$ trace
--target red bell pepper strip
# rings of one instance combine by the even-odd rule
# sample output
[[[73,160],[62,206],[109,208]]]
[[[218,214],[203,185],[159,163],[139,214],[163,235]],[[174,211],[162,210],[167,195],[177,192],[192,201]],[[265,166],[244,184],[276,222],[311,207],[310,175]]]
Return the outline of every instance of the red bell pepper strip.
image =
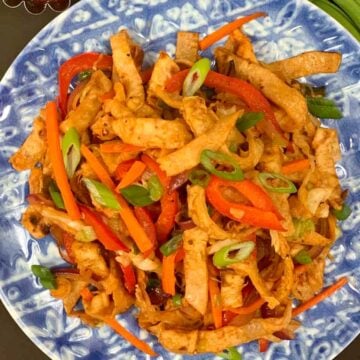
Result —
[[[168,192],[166,191],[163,196],[161,200],[161,212],[159,216],[155,225],[156,226],[157,238],[159,244],[162,245],[167,239],[173,228],[175,224],[175,217],[179,210],[178,200],[179,200],[177,191]]]
[[[68,60],[60,66],[59,71],[58,77],[59,85],[59,106],[62,112],[62,115],[65,116],[67,111],[67,97],[69,87],[71,82],[73,78],[81,72],[87,70],[91,69],[95,67],[99,69],[106,70],[112,70],[112,65],[113,63],[112,56],[93,52],[90,52],[77,55]]]
[[[266,352],[268,349],[269,345],[269,341],[266,339],[261,338],[261,339],[258,340],[259,352]]]
[[[103,245],[107,250],[115,251],[120,250],[128,252],[130,250],[100,218],[97,214],[85,206],[79,206],[83,217],[84,222],[88,225],[92,226],[98,239]]]
[[[169,187],[171,179],[160,167],[158,163],[153,159],[149,156],[145,154],[142,154],[141,159],[141,160],[150,170],[156,174],[159,179],[160,182],[164,187],[166,189]]]
[[[154,248],[157,243],[156,230],[154,222],[153,222],[148,210],[142,207],[134,207],[134,213],[139,223],[143,228],[148,237],[154,246]]]
[[[116,179],[116,180],[120,181],[129,170],[132,166],[136,159],[131,159],[119,163],[115,171],[114,176]]]
[[[135,292],[135,288],[137,281],[136,282],[136,277],[132,263],[126,266],[120,264],[124,277],[124,285],[127,290],[130,294],[134,294]]]
[[[251,111],[259,112],[263,112],[267,121],[264,125],[264,129],[271,138],[276,134],[280,135],[284,141],[288,142],[283,133],[275,117],[270,104],[263,94],[255,87],[246,81],[236,78],[227,76],[213,71],[209,71],[204,83],[207,87],[214,88],[220,91],[227,92],[239,97],[248,106]],[[166,82],[165,89],[170,92],[178,91],[181,90],[184,80],[190,69],[186,69],[177,73]]]
[[[228,182],[213,176],[212,176],[206,190],[206,195],[209,201],[214,208],[223,215],[237,221],[257,227],[265,228],[282,231],[284,230],[278,218],[274,212],[256,207],[233,202],[225,199],[221,191],[221,187],[225,186]]]

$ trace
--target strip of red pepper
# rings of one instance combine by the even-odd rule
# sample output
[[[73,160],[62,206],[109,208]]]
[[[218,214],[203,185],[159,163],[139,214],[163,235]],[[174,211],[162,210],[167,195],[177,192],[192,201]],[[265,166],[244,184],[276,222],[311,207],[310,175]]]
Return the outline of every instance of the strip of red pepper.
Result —
[[[220,91],[227,92],[239,97],[252,111],[263,112],[264,116],[267,121],[264,125],[264,130],[270,138],[275,138],[273,137],[279,134],[284,144],[288,144],[288,140],[284,135],[275,117],[270,104],[263,94],[259,90],[249,83],[243,80],[236,78],[227,76],[213,71],[209,71],[204,83],[207,87],[214,88]],[[167,81],[165,88],[167,91],[172,92],[181,90],[185,78],[189,71],[188,68],[177,73]]]
[[[62,112],[63,117],[65,117],[67,110],[67,106],[68,90],[71,82],[73,78],[81,72],[87,70],[94,68],[111,71],[113,63],[112,56],[93,52],[79,54],[73,57],[62,64],[59,69],[58,79],[59,83],[59,106]]]
[[[92,226],[94,230],[98,240],[104,245],[105,249],[109,250],[114,251],[120,250],[128,252],[130,250],[100,218],[100,216],[91,210],[87,207],[82,205],[80,208],[83,218],[84,222],[88,225]]]
[[[218,178],[216,176],[212,176],[206,190],[206,195],[209,201],[214,208],[223,215],[237,221],[257,227],[265,228],[282,231],[284,230],[278,218],[274,212],[268,209],[263,209],[254,206],[260,201],[254,199],[252,196],[247,196],[247,192],[242,189],[241,193],[251,202],[256,201],[253,207],[239,203],[236,203],[225,199],[222,193],[221,188],[229,184],[233,187],[232,183]]]
[[[126,266],[123,266],[121,263],[120,266],[124,276],[124,285],[127,290],[130,294],[134,294],[135,292],[135,287],[137,282],[136,277],[132,263]]]

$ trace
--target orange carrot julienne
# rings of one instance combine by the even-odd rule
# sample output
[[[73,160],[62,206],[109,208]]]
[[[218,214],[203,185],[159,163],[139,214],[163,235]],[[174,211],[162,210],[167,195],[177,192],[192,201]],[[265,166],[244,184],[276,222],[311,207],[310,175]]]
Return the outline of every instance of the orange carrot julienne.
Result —
[[[211,306],[213,319],[216,330],[217,329],[222,327],[222,310],[221,299],[220,290],[217,282],[214,278],[210,276],[208,280],[209,295],[210,299]]]
[[[227,309],[230,311],[237,314],[242,315],[250,314],[254,312],[260,308],[265,302],[262,298],[258,298],[258,299],[249,305],[238,308]]]
[[[94,171],[96,175],[100,180],[103,183],[111,189],[115,189],[115,185],[109,174],[107,170],[102,163],[93,153],[86,145],[82,144],[80,148],[81,152],[81,153],[87,161],[92,170]]]
[[[323,290],[322,292],[295,308],[292,312],[292,316],[295,317],[307,310],[316,305],[325,299],[330,296],[343,286],[347,284],[348,280],[346,277],[342,277],[332,285]]]
[[[103,319],[105,323],[109,326],[117,333],[132,344],[135,347],[141,351],[151,356],[157,356],[157,355],[151,347],[143,341],[138,338],[133,334],[126,329],[118,322],[113,318],[107,317]]]
[[[145,148],[138,146],[124,143],[120,141],[111,141],[104,143],[100,144],[100,151],[103,153],[113,153],[132,152],[138,152],[143,150]]]
[[[145,170],[146,166],[143,162],[139,161],[135,161],[132,165],[128,171],[124,176],[116,188],[116,191],[118,191],[123,188],[124,188],[137,181],[141,176]]]
[[[199,41],[199,46],[201,50],[205,50],[216,42],[220,40],[224,37],[232,33],[232,32],[246,23],[252,20],[263,16],[267,16],[267,13],[263,12],[256,12],[256,13],[237,19],[227,24],[216,30]]]
[[[289,174],[302,171],[307,169],[310,167],[310,163],[309,159],[301,159],[299,160],[295,160],[286,164],[283,165],[281,169],[281,172],[284,174]]]
[[[175,284],[176,280],[175,275],[175,261],[177,253],[177,251],[168,256],[164,256],[162,262],[162,287],[164,292],[171,295],[175,295]]]
[[[56,103],[52,101],[47,103],[46,108],[46,116],[45,124],[46,122],[47,143],[49,151],[50,160],[53,170],[56,182],[64,201],[65,208],[71,218],[74,220],[80,219],[81,215],[74,196],[71,189],[67,176],[60,145],[60,135],[58,123],[58,115]]]
[[[81,144],[81,152],[87,161],[92,170],[93,170],[99,179],[113,191],[120,205],[120,215],[126,226],[131,236],[142,253],[146,252],[153,248],[153,244],[137,220],[133,212],[121,195],[115,191],[115,185],[109,174],[107,170],[101,162],[90,150],[87,146]]]
[[[87,287],[86,287],[81,290],[80,294],[83,300],[87,301],[85,302],[89,302],[93,299],[94,295],[91,292]]]

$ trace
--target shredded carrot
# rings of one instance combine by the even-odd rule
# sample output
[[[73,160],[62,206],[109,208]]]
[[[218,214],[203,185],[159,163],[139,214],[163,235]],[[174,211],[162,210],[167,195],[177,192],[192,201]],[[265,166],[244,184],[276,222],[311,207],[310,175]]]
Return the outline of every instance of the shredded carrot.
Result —
[[[135,347],[141,351],[151,356],[157,356],[158,354],[154,352],[154,350],[147,344],[143,341],[138,338],[133,334],[126,329],[118,322],[117,322],[115,318],[107,317],[103,319],[105,323],[109,326],[117,333],[132,344]]]
[[[230,311],[237,314],[242,315],[250,314],[258,310],[265,302],[265,300],[260,297],[255,301],[249,305],[238,308],[227,309]]]
[[[268,15],[264,12],[256,12],[256,13],[237,19],[223,26],[199,41],[199,46],[201,50],[205,50],[216,42],[220,40],[224,37],[231,34],[232,32],[246,23],[252,20],[264,16]]]
[[[119,163],[114,173],[114,177],[118,180],[120,181],[125,175],[131,167],[132,165],[136,160],[135,159],[131,159]]]
[[[209,264],[209,271],[210,275],[208,281],[209,294],[211,306],[212,313],[214,324],[216,329],[221,328],[223,325],[222,307],[221,300],[220,290],[218,284],[218,283],[215,278],[216,274],[216,270]]]
[[[291,174],[297,172],[303,171],[309,168],[310,167],[310,163],[309,159],[302,159],[298,160],[295,160],[286,164],[283,165],[281,169],[282,173],[285,174]]]
[[[100,144],[100,151],[103,153],[120,153],[127,152],[125,153],[132,152],[138,152],[143,150],[144,148],[135,145],[129,144],[124,143],[116,140],[117,141],[110,141]]]
[[[64,163],[60,145],[60,135],[58,121],[58,115],[56,103],[52,101],[47,103],[46,108],[46,127],[48,151],[56,182],[64,201],[65,208],[71,218],[74,220],[80,219],[81,215],[74,196],[71,189],[68,179]]]
[[[176,280],[175,275],[175,261],[177,253],[177,251],[168,256],[164,256],[162,262],[162,287],[164,292],[171,295],[175,295],[175,284]]]
[[[94,171],[96,175],[100,180],[103,183],[111,189],[115,189],[115,185],[108,172],[108,171],[103,164],[93,153],[86,145],[82,144],[80,149],[82,154],[87,161],[92,170]]]
[[[330,296],[343,286],[347,284],[348,280],[346,277],[342,277],[344,278],[341,278],[332,285],[323,290],[322,292],[305,302],[300,305],[292,311],[292,316],[295,317],[307,310],[316,305]]]
[[[266,352],[268,349],[269,345],[269,341],[266,339],[262,338],[258,340],[259,350],[259,352]]]
[[[86,287],[82,289],[80,293],[81,296],[84,301],[89,302],[93,299],[94,296],[91,292],[87,287]]]
[[[171,178],[162,170],[157,162],[149,156],[145,154],[141,155],[141,159],[151,171],[153,171],[157,176],[162,185],[166,188],[169,186]]]
[[[116,188],[116,191],[120,191],[119,190],[124,188],[137,181],[141,176],[145,170],[146,166],[143,162],[139,161],[135,161],[132,165],[128,171],[124,176]]]
[[[126,226],[131,236],[142,253],[146,252],[153,248],[153,244],[137,220],[132,210],[127,203],[120,194],[115,191],[115,185],[109,174],[107,170],[104,166],[90,150],[87,146],[81,144],[81,152],[87,161],[92,170],[93,170],[99,179],[113,191],[120,205],[120,215]]]
[[[151,67],[146,69],[142,71],[141,72],[140,74],[142,81],[143,84],[147,84],[149,81],[151,77],[153,70],[153,66]]]

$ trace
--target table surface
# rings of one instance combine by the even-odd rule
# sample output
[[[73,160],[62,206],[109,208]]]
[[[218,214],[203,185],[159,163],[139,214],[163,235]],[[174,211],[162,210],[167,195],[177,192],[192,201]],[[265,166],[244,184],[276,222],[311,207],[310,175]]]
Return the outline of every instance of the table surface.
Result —
[[[46,24],[58,14],[48,9],[39,15],[30,15],[22,5],[16,8],[9,8],[0,1],[0,42],[2,46],[0,68],[0,79],[17,55],[34,35]],[[1,358],[5,359],[18,360],[28,359],[37,360],[44,360],[48,359],[25,335],[9,315],[0,301],[0,340]],[[360,336],[335,359],[337,360],[360,360]],[[11,27],[11,37],[8,32]],[[78,2],[73,0],[72,3]]]

